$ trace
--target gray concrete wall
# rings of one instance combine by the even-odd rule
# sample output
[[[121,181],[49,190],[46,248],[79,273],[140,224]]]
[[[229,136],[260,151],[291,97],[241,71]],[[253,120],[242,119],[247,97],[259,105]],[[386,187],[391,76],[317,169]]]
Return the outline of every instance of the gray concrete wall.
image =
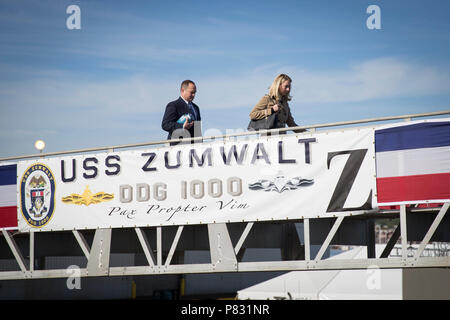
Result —
[[[414,269],[403,269],[403,299],[408,300],[412,299],[443,300],[450,300],[450,268],[418,268]]]

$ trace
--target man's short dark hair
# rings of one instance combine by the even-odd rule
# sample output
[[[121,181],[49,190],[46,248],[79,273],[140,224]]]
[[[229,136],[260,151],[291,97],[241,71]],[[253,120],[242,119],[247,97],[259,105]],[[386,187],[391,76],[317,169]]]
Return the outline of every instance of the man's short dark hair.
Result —
[[[190,86],[188,85],[192,83],[195,87],[195,83],[191,80],[184,80],[181,84],[180,90],[181,88],[185,89],[189,87]]]

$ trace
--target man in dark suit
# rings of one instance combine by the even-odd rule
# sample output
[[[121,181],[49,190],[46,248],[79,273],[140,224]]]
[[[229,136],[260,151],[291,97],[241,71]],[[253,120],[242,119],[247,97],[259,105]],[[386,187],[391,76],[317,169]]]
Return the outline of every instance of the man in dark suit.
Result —
[[[180,90],[180,98],[167,104],[165,112],[162,121],[162,129],[168,132],[168,140],[173,139],[197,137],[201,136],[201,119],[199,107],[195,104],[193,102],[196,92],[196,86],[194,82],[190,80],[186,80],[182,82]],[[185,114],[190,114],[191,119],[181,123],[176,122]],[[174,142],[169,145],[175,145],[181,142]],[[190,142],[194,144],[194,141]]]

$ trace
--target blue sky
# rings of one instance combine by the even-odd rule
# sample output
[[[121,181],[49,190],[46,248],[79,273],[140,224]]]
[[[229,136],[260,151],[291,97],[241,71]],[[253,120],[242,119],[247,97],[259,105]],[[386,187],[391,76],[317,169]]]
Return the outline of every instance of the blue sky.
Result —
[[[46,143],[46,152],[152,141],[165,139],[166,134],[161,128],[161,120],[166,104],[178,97],[180,81],[192,78],[197,84],[196,102],[201,108],[205,136],[243,131],[249,122],[248,114],[278,73],[284,72],[293,77],[291,109],[296,122],[301,125],[445,110],[450,110],[450,1],[399,0],[233,1],[127,1],[1,0],[0,7],[0,157],[35,153],[34,141],[42,138]],[[81,11],[81,30],[69,30],[66,26],[67,6],[77,4]],[[381,9],[381,30],[369,30],[366,25],[368,6],[376,4]]]

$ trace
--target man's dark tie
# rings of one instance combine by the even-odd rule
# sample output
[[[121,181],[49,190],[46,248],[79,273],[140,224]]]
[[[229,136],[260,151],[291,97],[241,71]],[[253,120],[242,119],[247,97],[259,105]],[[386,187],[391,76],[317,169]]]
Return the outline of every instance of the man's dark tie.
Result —
[[[194,121],[198,119],[196,118],[198,118],[195,110],[192,103],[190,102],[189,101],[188,106],[193,116],[193,119],[191,120],[195,120]]]

